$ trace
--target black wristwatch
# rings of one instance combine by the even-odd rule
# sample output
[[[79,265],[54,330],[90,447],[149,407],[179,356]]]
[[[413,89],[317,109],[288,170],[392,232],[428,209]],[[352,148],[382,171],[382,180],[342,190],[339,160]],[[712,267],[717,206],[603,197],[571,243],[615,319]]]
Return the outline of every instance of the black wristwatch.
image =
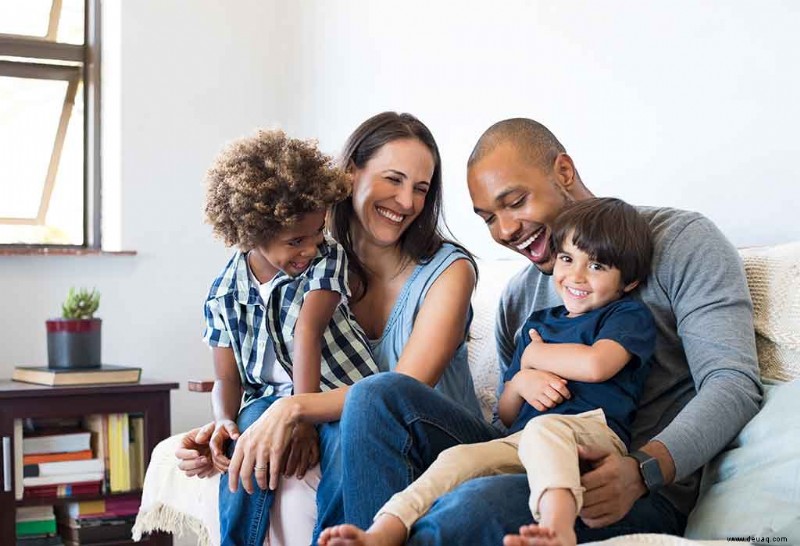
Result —
[[[641,476],[642,476],[644,483],[648,490],[648,494],[655,492],[662,488],[664,484],[664,479],[657,459],[646,453],[641,451],[633,451],[627,455],[636,460],[638,464]]]

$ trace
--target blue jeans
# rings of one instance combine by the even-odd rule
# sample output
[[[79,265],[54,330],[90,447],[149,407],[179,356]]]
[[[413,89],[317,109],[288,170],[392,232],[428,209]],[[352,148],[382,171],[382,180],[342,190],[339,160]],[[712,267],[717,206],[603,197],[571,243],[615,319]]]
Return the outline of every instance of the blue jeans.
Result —
[[[527,477],[523,474],[512,474],[487,477],[470,480],[436,502],[428,513],[421,518],[412,528],[408,545],[427,545],[472,544],[495,545],[502,544],[503,535],[518,532],[520,526],[534,523],[528,506],[529,492]],[[686,517],[675,509],[664,497],[656,494],[639,499],[628,514],[620,521],[604,528],[590,529],[578,518],[575,526],[578,542],[600,541],[620,535],[635,533],[664,533],[681,536],[686,526]]]
[[[274,491],[260,489],[254,474],[252,479],[254,491],[252,495],[248,494],[240,483],[235,493],[230,492],[228,485],[228,472],[220,476],[219,493],[219,513],[221,546],[262,546],[268,530],[269,522],[269,511],[274,499]],[[240,412],[237,418],[237,423],[240,433],[244,431],[258,419],[279,397],[270,396],[254,401]],[[232,456],[236,444],[232,441],[227,450],[228,457]]]
[[[349,391],[341,421],[341,447],[343,464],[341,496],[335,499],[321,499],[318,493],[318,502],[342,503],[344,521],[367,529],[380,507],[395,493],[402,490],[423,473],[442,451],[457,444],[482,442],[500,437],[499,432],[479,417],[469,414],[458,404],[426,385],[405,375],[389,372],[371,376],[356,383]],[[339,521],[320,522],[320,526],[331,526]],[[322,480],[327,479],[323,471]]]
[[[269,490],[261,490],[253,476],[254,493],[250,496],[240,484],[236,493],[231,493],[228,488],[228,478],[227,473],[221,476],[219,490],[219,510],[221,546],[262,546],[268,533],[269,525],[269,512],[274,500],[274,492]],[[321,458],[320,463],[322,475],[329,473],[335,476],[341,475],[341,467],[339,443],[339,422],[322,424],[318,428]],[[267,397],[254,402],[241,411],[237,419],[239,429],[242,433],[265,412],[279,398],[275,397]],[[337,494],[339,480],[329,480],[328,484],[320,482],[318,495],[332,497]],[[235,442],[228,447],[228,457],[232,456],[235,446]],[[331,518],[341,518],[332,506]]]
[[[350,389],[341,422],[343,469],[342,498],[346,522],[367,528],[380,507],[396,492],[401,491],[426,469],[441,451],[456,444],[486,441],[498,437],[499,433],[482,420],[469,414],[458,405],[417,381],[399,374],[385,373],[361,381]],[[408,545],[501,544],[505,534],[518,532],[519,527],[533,522],[528,505],[529,490],[526,475],[519,474],[487,477],[470,480],[436,502],[428,513],[412,527]],[[682,535],[687,519],[662,497],[654,495],[639,500],[624,520],[603,529],[589,529],[578,520],[576,527],[579,541],[600,540],[621,534],[636,532],[660,532]]]
[[[317,490],[317,519],[312,538],[312,546],[316,545],[320,533],[326,528],[344,521],[343,503],[334,501],[341,498],[342,477],[342,454],[340,446],[340,421],[318,425],[318,430],[320,438],[320,480]]]

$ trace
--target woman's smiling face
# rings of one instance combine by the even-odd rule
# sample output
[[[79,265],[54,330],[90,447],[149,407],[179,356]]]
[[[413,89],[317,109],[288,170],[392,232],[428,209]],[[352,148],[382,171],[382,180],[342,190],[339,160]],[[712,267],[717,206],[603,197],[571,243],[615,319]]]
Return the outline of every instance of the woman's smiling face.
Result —
[[[389,246],[397,244],[402,235],[409,226],[422,212],[431,183],[435,165],[433,156],[425,144],[416,139],[398,139],[383,145],[362,168],[352,168],[353,190],[352,200],[354,209],[361,232],[365,239],[379,246]]]

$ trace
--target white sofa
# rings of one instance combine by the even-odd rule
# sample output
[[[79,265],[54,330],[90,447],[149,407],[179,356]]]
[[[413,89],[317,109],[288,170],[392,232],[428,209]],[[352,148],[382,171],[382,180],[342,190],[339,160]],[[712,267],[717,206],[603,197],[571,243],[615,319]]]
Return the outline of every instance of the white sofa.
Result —
[[[704,474],[701,496],[690,518],[685,538],[660,535],[633,535],[606,541],[602,544],[700,544],[726,540],[731,537],[770,538],[770,543],[800,544],[800,369],[800,243],[742,250],[754,307],[756,336],[762,375],[768,386],[764,405],[761,411],[728,448],[708,465]],[[179,535],[188,533],[196,535],[198,544],[215,545],[219,544],[219,526],[217,518],[217,496],[218,478],[204,480],[187,478],[177,468],[173,453],[181,434],[161,442],[155,449],[146,476],[141,508],[133,531],[135,540],[149,532],[160,530]],[[507,279],[526,264],[518,261],[496,261],[480,263],[480,283],[473,300],[475,314],[469,343],[470,363],[478,395],[487,419],[491,413],[498,377],[493,330],[493,323],[499,295]]]

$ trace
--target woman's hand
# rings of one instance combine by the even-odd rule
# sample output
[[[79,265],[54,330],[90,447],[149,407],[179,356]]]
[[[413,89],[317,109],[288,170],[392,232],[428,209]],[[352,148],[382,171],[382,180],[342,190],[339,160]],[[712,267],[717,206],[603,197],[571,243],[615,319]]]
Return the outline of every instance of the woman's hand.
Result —
[[[512,379],[516,391],[526,402],[539,411],[545,411],[552,408],[570,398],[571,394],[567,387],[567,381],[555,374],[545,371],[530,369],[521,369]]]
[[[296,426],[297,403],[293,397],[285,397],[276,401],[249,427],[238,438],[228,470],[229,488],[233,493],[237,490],[240,478],[244,489],[249,495],[254,492],[252,478],[254,474],[259,488],[273,490],[277,488],[281,470],[284,466],[284,459]]]
[[[215,427],[215,422],[210,422],[202,427],[193,429],[185,434],[181,440],[180,446],[176,449],[175,456],[179,459],[178,468],[182,471],[189,477],[198,476],[196,477],[205,478],[215,475],[217,471],[213,464],[209,442]]]
[[[236,423],[229,419],[225,419],[216,422],[214,431],[212,435],[209,443],[213,464],[217,471],[222,472],[226,472],[230,464],[230,460],[226,455],[226,443],[230,440],[237,440],[240,435],[238,427]]]
[[[299,479],[303,478],[307,470],[315,465],[319,462],[319,439],[316,427],[310,424],[300,423],[294,429],[288,450],[288,454],[284,471],[284,476],[289,477],[293,475]]]

